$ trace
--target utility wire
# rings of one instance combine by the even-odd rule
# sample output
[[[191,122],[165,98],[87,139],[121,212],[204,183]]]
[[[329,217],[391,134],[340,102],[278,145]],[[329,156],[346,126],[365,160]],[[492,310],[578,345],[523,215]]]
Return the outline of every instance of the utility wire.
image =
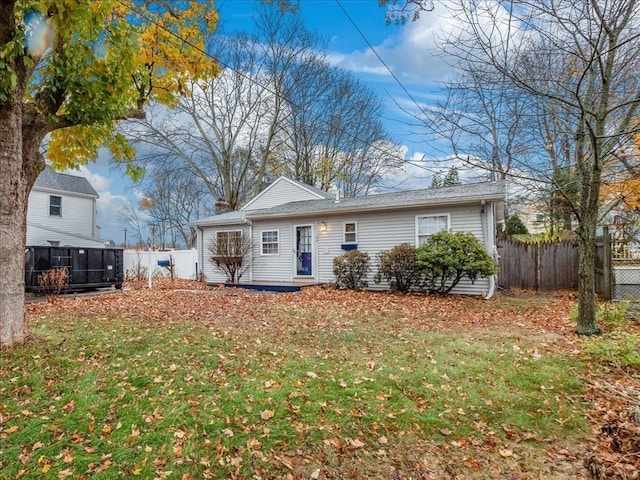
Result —
[[[353,19],[349,14],[342,4],[340,0],[335,0],[337,4],[347,18],[365,42],[368,47],[374,54],[387,71],[388,71],[394,80],[412,101],[421,113],[425,113],[423,109],[404,85],[391,69],[373,46]]]

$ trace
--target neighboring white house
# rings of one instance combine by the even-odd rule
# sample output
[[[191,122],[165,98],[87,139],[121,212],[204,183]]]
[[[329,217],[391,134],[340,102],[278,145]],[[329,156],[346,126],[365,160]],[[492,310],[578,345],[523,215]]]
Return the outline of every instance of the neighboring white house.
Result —
[[[102,248],[108,243],[99,238],[99,230],[96,224],[96,203],[98,194],[86,178],[57,172],[48,166],[39,175],[29,196],[27,219],[27,236],[26,245],[40,245],[90,247]]]
[[[502,221],[505,186],[503,182],[479,183],[450,187],[416,190],[339,199],[327,193],[281,176],[240,210],[219,214],[192,223],[198,230],[198,256],[206,282],[223,283],[226,277],[209,259],[208,244],[230,236],[248,235],[252,240],[250,267],[241,280],[245,282],[295,283],[300,284],[334,282],[333,259],[348,250],[355,249],[368,253],[372,260],[372,270],[367,279],[371,288],[389,288],[386,284],[376,285],[373,280],[376,270],[375,260],[377,253],[403,243],[418,245],[429,235],[441,230],[472,232],[492,255],[496,255],[496,223]],[[473,284],[463,281],[454,289],[454,293],[492,295],[496,278],[480,278]]]

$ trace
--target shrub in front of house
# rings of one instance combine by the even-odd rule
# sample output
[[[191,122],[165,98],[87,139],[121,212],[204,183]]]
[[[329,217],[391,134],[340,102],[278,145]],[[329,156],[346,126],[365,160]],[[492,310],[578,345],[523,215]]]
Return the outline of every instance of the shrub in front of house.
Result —
[[[417,262],[416,252],[416,248],[407,243],[403,243],[394,247],[390,250],[381,251],[378,255],[378,271],[374,278],[375,283],[379,283],[384,280],[388,282],[391,290],[399,292],[408,292],[419,287],[421,282],[422,272],[420,267]]]
[[[209,261],[226,275],[226,281],[230,283],[238,283],[244,273],[249,267],[251,258],[250,253],[252,249],[252,243],[250,237],[241,235],[234,232],[218,232],[219,235],[211,240],[208,245],[208,249],[210,254]]]
[[[347,289],[356,290],[363,289],[368,286],[368,282],[364,279],[370,271],[370,258],[367,253],[356,250],[352,250],[334,258],[333,263],[333,271],[336,278],[337,287]]]
[[[442,231],[428,237],[424,243],[416,250],[417,262],[423,273],[423,288],[430,293],[448,293],[465,277],[473,283],[479,276],[489,276],[497,273],[496,263],[476,237],[471,233]]]

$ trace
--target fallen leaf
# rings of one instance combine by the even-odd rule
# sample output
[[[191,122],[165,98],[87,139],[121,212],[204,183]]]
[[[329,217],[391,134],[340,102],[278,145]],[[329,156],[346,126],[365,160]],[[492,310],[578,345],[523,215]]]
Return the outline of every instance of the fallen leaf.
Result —
[[[351,439],[349,440],[349,444],[352,448],[357,449],[362,448],[366,446],[366,444],[360,440],[356,438],[357,439]]]
[[[501,456],[506,458],[509,457],[513,456],[513,452],[510,449],[506,448],[502,449],[502,448],[498,450],[498,451]]]

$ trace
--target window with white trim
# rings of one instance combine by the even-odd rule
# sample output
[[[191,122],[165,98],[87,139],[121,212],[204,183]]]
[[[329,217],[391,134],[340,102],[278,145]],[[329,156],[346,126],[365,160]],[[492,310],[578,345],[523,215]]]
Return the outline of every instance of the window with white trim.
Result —
[[[217,256],[222,257],[227,257],[242,256],[242,230],[237,230],[235,231],[220,231],[216,232],[216,244]]]
[[[49,214],[51,216],[61,216],[61,196],[50,195],[50,199]]]
[[[440,214],[436,215],[416,216],[416,242],[418,246],[424,243],[428,237],[440,231],[449,231],[450,215],[448,214]]]
[[[270,231],[261,231],[261,251],[262,255],[278,255],[279,251],[279,230],[272,230]]]
[[[357,222],[344,222],[344,243],[357,243]]]

